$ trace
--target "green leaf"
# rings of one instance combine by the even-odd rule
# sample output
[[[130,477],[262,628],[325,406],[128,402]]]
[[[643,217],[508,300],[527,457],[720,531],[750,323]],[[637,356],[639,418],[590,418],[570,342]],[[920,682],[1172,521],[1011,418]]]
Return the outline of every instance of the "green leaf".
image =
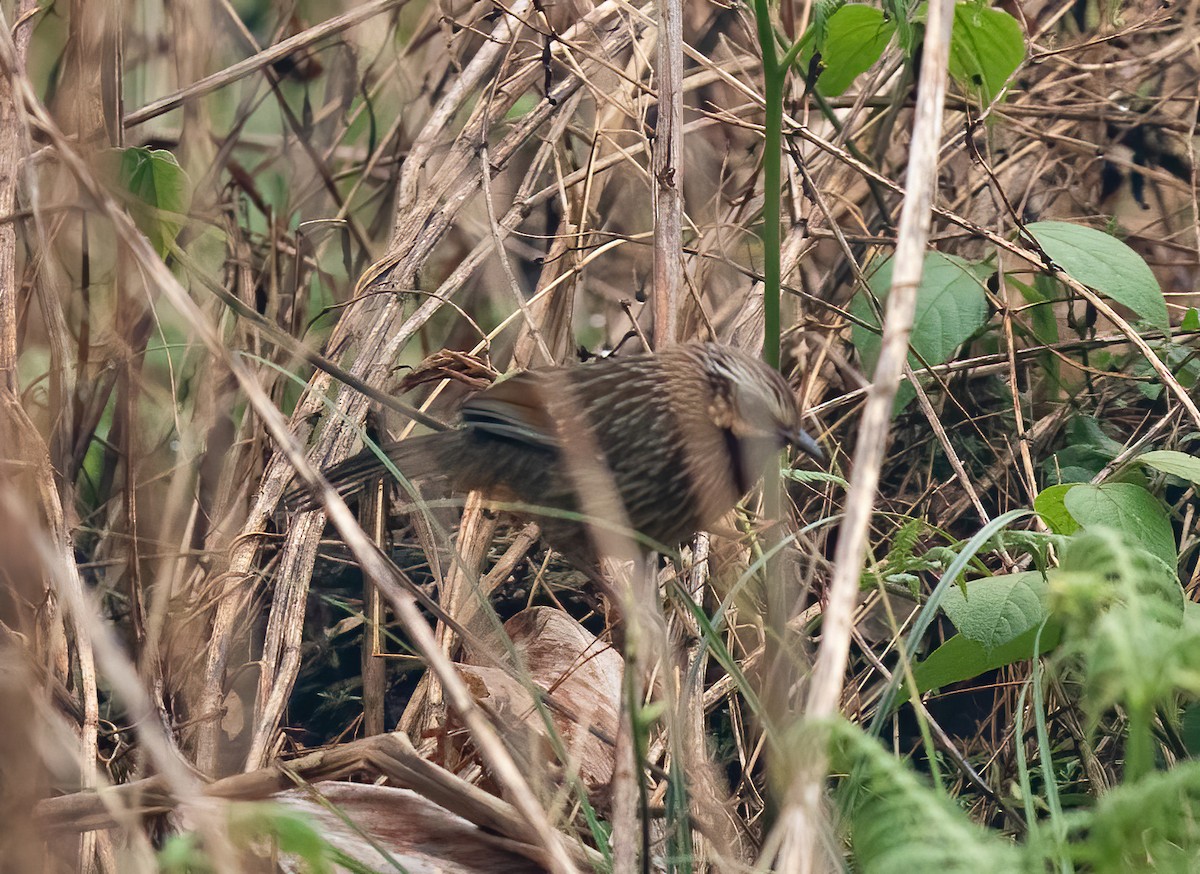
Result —
[[[972,580],[966,584],[966,594],[959,588],[948,589],[943,596],[941,607],[961,634],[970,640],[981,643],[987,654],[1019,637],[1030,629],[1040,626],[1047,616],[1048,586],[1042,574],[1038,570]]]
[[[1091,482],[1108,463],[1112,459],[1090,446],[1068,446],[1056,452],[1049,458],[1044,460],[1041,467],[1045,474],[1047,483],[1064,484],[1070,485]]]
[[[1028,319],[1035,338],[1039,343],[1047,345],[1057,343],[1060,339],[1057,319],[1054,309],[1054,301],[1042,292],[1038,286],[1024,283],[1010,275],[1006,275],[1005,281],[1008,286],[1016,288],[1030,306],[1022,310]]]
[[[1064,222],[1047,221],[1030,224],[1026,228],[1054,263],[1079,282],[1123,305],[1156,327],[1169,330],[1169,320],[1165,300],[1159,285],[1148,265],[1133,249],[1111,235],[1098,230]]]
[[[965,89],[976,95],[982,104],[989,104],[999,93],[1025,57],[1026,47],[1020,24],[1014,17],[1001,10],[988,8],[974,3],[959,3],[955,8],[949,60],[949,72]]]
[[[1200,331],[1200,309],[1193,307],[1187,310],[1180,324],[1181,331]]]
[[[1098,420],[1088,416],[1077,416],[1071,420],[1066,433],[1066,445],[1041,464],[1048,482],[1071,483],[1088,483],[1110,462],[1124,450],[1123,445],[1105,434]]]
[[[989,651],[984,645],[961,634],[954,635],[913,668],[914,677],[920,694],[976,677],[990,670],[995,670],[1033,657],[1034,644],[1037,637],[1037,628],[1032,628],[1007,643]],[[1062,626],[1052,620],[1041,633],[1040,652],[1044,654],[1058,645],[1062,635]],[[896,698],[897,706],[907,699],[909,690],[906,684]]]
[[[1195,338],[1184,337],[1182,342],[1170,341],[1158,348],[1163,352],[1162,361],[1172,370],[1183,387],[1190,390],[1200,384],[1200,357],[1196,356]],[[1151,387],[1162,390],[1161,383],[1138,382],[1140,388]],[[1143,359],[1137,359],[1134,364],[1153,370],[1148,362]]]
[[[1138,650],[1144,647],[1129,642],[1147,621],[1170,627],[1184,625],[1186,603],[1174,567],[1151,553],[1126,532],[1103,526],[1096,526],[1069,539],[1062,551],[1060,565],[1047,573],[1052,612],[1066,624],[1069,638],[1076,649],[1095,653],[1103,649],[1103,658],[1120,657],[1136,663]],[[1109,630],[1114,632],[1113,640],[1101,645],[1097,636],[1102,631],[1100,620],[1113,615],[1118,617]],[[1190,632],[1200,631],[1192,622]],[[1122,656],[1119,651],[1134,654]],[[1131,624],[1138,628],[1124,628]]]
[[[1108,436],[1098,420],[1091,416],[1074,416],[1068,426],[1068,437],[1070,445],[1087,446],[1093,448],[1105,455],[1109,459],[1115,458],[1125,450],[1124,444]]]
[[[844,0],[815,0],[812,9],[812,24],[801,41],[813,41],[823,52],[828,33],[828,23],[832,16],[844,5]],[[809,50],[806,57],[805,66],[813,53]]]
[[[1055,534],[1070,535],[1079,530],[1079,524],[1065,507],[1065,495],[1078,484],[1072,483],[1060,485],[1052,486],[1044,490],[1035,498],[1034,509],[1047,525]]]
[[[1062,553],[1061,566],[1048,574],[1054,614],[1067,626],[1064,637],[1065,663],[1078,665],[1087,732],[1093,731],[1104,714],[1119,705],[1127,714],[1126,780],[1152,769],[1154,756],[1151,732],[1154,710],[1165,707],[1173,713],[1181,691],[1194,696],[1200,692],[1200,627],[1188,617],[1187,603],[1174,566],[1141,546],[1136,537],[1141,532],[1098,526],[1071,539]]]
[[[191,204],[191,183],[171,152],[137,147],[105,152],[100,156],[100,165],[111,186],[125,205],[139,230],[145,235],[160,256],[165,257],[187,220],[186,214]]]
[[[311,872],[328,872],[333,870],[329,862],[330,846],[314,822],[300,812],[292,811],[281,811],[271,819],[272,832],[282,852],[296,855],[306,862]]]
[[[1196,484],[1200,485],[1200,458],[1183,452],[1168,450],[1145,452],[1135,460],[1161,472],[1172,475]]]
[[[1023,851],[999,835],[998,831],[982,829],[943,789],[929,786],[908,763],[856,726],[839,719],[830,724],[830,752],[834,769],[846,773],[834,795],[839,806],[838,824],[845,827],[853,850],[852,864],[844,868],[868,874],[900,872],[1014,872],[1034,870],[1024,863]]]
[[[1104,483],[1099,485],[1081,484],[1070,486],[1064,498],[1065,509],[1085,529],[1104,527],[1121,533],[1173,568],[1178,562],[1174,532],[1169,518],[1161,501],[1141,486],[1128,483]]]
[[[295,856],[305,863],[302,869],[313,874],[330,874],[333,869],[332,860],[335,850],[308,815],[273,802],[237,802],[229,806],[230,830],[235,838],[247,843],[265,836],[272,838],[282,853]]]
[[[1200,864],[1200,761],[1179,761],[1168,771],[1150,773],[1137,780],[1114,786],[1095,799],[1095,807],[1079,820],[1079,833],[1088,835],[1086,840],[1073,841],[1069,848],[1080,869],[1100,874],[1126,874],[1130,872],[1195,872]]]
[[[983,281],[992,271],[988,268],[936,252],[926,254],[920,287],[917,291],[916,308],[910,346],[915,353],[908,358],[914,368],[921,366],[917,353],[931,365],[943,363],[968,339],[986,323],[988,311]],[[880,350],[879,322],[865,294],[860,293],[852,300],[851,313],[875,330],[857,325],[852,328],[852,341],[859,353],[866,372],[873,373]],[[871,276],[868,282],[873,293],[883,305],[890,289],[893,268],[892,259],[888,257]],[[914,398],[916,392],[905,382],[898,391],[894,410],[898,412]]]
[[[925,19],[918,5],[916,14],[914,15],[910,4],[903,0],[881,0],[880,4],[888,18],[896,23],[897,40],[904,57],[911,61],[919,45],[917,34],[921,32],[920,23]]]
[[[188,874],[192,872],[208,870],[207,864],[209,860],[202,849],[198,838],[195,834],[185,833],[167,836],[157,854],[158,871],[162,874]]]
[[[867,70],[879,59],[895,31],[895,23],[885,19],[883,11],[874,7],[860,4],[844,5],[830,16],[825,25],[825,40],[819,44],[823,69],[817,81],[818,91],[827,96],[840,96],[857,77]]]

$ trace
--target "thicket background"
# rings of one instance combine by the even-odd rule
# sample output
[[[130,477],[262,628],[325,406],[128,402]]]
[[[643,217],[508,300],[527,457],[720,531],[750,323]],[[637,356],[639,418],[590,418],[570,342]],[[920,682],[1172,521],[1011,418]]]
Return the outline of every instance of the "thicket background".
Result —
[[[865,441],[884,456],[853,617],[830,619],[850,647],[844,672],[825,615],[862,410],[874,368],[905,187],[928,9],[923,5],[558,2],[17,2],[2,7],[0,120],[0,866],[13,871],[269,870],[355,860],[367,870],[837,870],[1195,870],[1198,724],[1196,371],[1198,23],[1196,3],[1019,3],[955,6],[929,241],[909,364],[886,441]],[[538,544],[535,532],[468,500],[389,515],[374,501],[336,526],[278,508],[304,448],[318,470],[357,446],[375,388],[451,420],[457,401],[501,372],[611,349],[633,352],[671,326],[676,340],[717,340],[778,357],[831,459],[821,473],[801,464],[786,474],[782,542],[755,494],[715,532],[658,567],[632,647],[615,647],[594,588]],[[678,93],[683,106],[676,159],[658,96]],[[659,53],[660,16],[679,19],[683,60]],[[840,719],[808,721],[813,700],[828,692]],[[835,667],[831,684],[808,682],[816,657]],[[395,411],[372,418],[372,430],[404,428]]]

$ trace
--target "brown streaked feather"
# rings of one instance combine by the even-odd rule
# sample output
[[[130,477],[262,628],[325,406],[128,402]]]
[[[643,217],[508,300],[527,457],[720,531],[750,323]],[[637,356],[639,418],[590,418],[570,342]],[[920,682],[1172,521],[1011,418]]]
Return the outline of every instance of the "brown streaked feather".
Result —
[[[787,381],[760,361],[726,346],[689,344],[673,347],[657,354],[612,358],[585,365],[526,372],[493,385],[463,403],[460,428],[389,444],[383,449],[409,479],[442,478],[455,491],[479,490],[494,499],[519,501],[541,523],[546,541],[581,564],[595,559],[586,526],[561,516],[594,504],[591,494],[582,503],[575,489],[600,490],[596,476],[607,476],[624,513],[625,521],[653,541],[673,546],[717,521],[745,492],[789,436],[808,452],[814,444],[799,428],[800,414]],[[374,453],[364,452],[332,468],[326,475],[342,494],[351,494],[386,469]],[[593,463],[590,449],[584,457],[566,450],[592,446],[597,452]],[[586,434],[587,441],[572,446],[571,441]],[[567,467],[582,460],[583,471]]]
[[[547,408],[545,389],[546,375],[535,372],[525,372],[496,383],[466,401],[461,408],[462,426],[500,437],[544,448],[557,448],[558,440],[553,420]]]

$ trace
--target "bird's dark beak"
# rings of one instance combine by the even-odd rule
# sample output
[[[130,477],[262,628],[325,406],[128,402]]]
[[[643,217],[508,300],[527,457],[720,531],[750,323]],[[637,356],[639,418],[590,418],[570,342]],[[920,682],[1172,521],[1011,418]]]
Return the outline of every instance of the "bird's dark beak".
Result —
[[[787,440],[789,444],[800,450],[818,462],[823,463],[826,459],[826,454],[816,440],[802,429],[798,428],[787,434]]]

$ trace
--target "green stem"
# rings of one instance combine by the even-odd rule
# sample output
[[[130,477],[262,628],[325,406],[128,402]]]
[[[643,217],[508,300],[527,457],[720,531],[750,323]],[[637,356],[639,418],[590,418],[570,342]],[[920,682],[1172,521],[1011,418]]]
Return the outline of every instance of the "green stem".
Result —
[[[1128,725],[1125,755],[1125,768],[1122,782],[1127,785],[1137,780],[1152,770],[1154,758],[1153,747],[1153,736],[1151,728],[1152,711],[1148,708],[1131,706],[1126,708]]]
[[[773,367],[778,368],[780,359],[781,231],[781,179],[783,92],[788,66],[780,64],[776,56],[775,36],[771,23],[768,0],[756,0],[754,4],[758,37],[763,58],[765,113],[765,127],[763,157],[763,183],[764,189],[762,241],[763,245],[764,303],[764,360]]]
[[[784,70],[789,69],[796,61],[804,47],[805,41],[802,36],[793,43],[779,63],[779,67]]]
[[[767,364],[778,370],[780,362],[781,228],[781,178],[783,89],[788,67],[779,65],[768,0],[754,0],[757,34],[762,55],[765,110],[765,123],[763,155],[763,206],[762,213],[764,336],[763,357]],[[786,717],[786,701],[780,699],[779,690],[793,688],[788,676],[786,612],[787,592],[780,561],[767,560],[764,570],[765,615],[764,706],[769,724],[781,725]],[[764,508],[769,519],[781,519],[782,491],[778,473],[778,459],[773,459],[764,479]],[[764,815],[768,823],[780,812],[787,789],[769,784]],[[774,527],[766,533],[765,544],[768,553],[773,553],[772,546],[780,541],[780,531]],[[784,773],[773,764],[774,750],[768,753],[768,772]]]
[[[762,236],[764,252],[764,358],[774,369],[780,365],[781,215],[782,202],[781,177],[783,76],[769,76],[765,83],[766,113],[764,149],[764,191]]]

